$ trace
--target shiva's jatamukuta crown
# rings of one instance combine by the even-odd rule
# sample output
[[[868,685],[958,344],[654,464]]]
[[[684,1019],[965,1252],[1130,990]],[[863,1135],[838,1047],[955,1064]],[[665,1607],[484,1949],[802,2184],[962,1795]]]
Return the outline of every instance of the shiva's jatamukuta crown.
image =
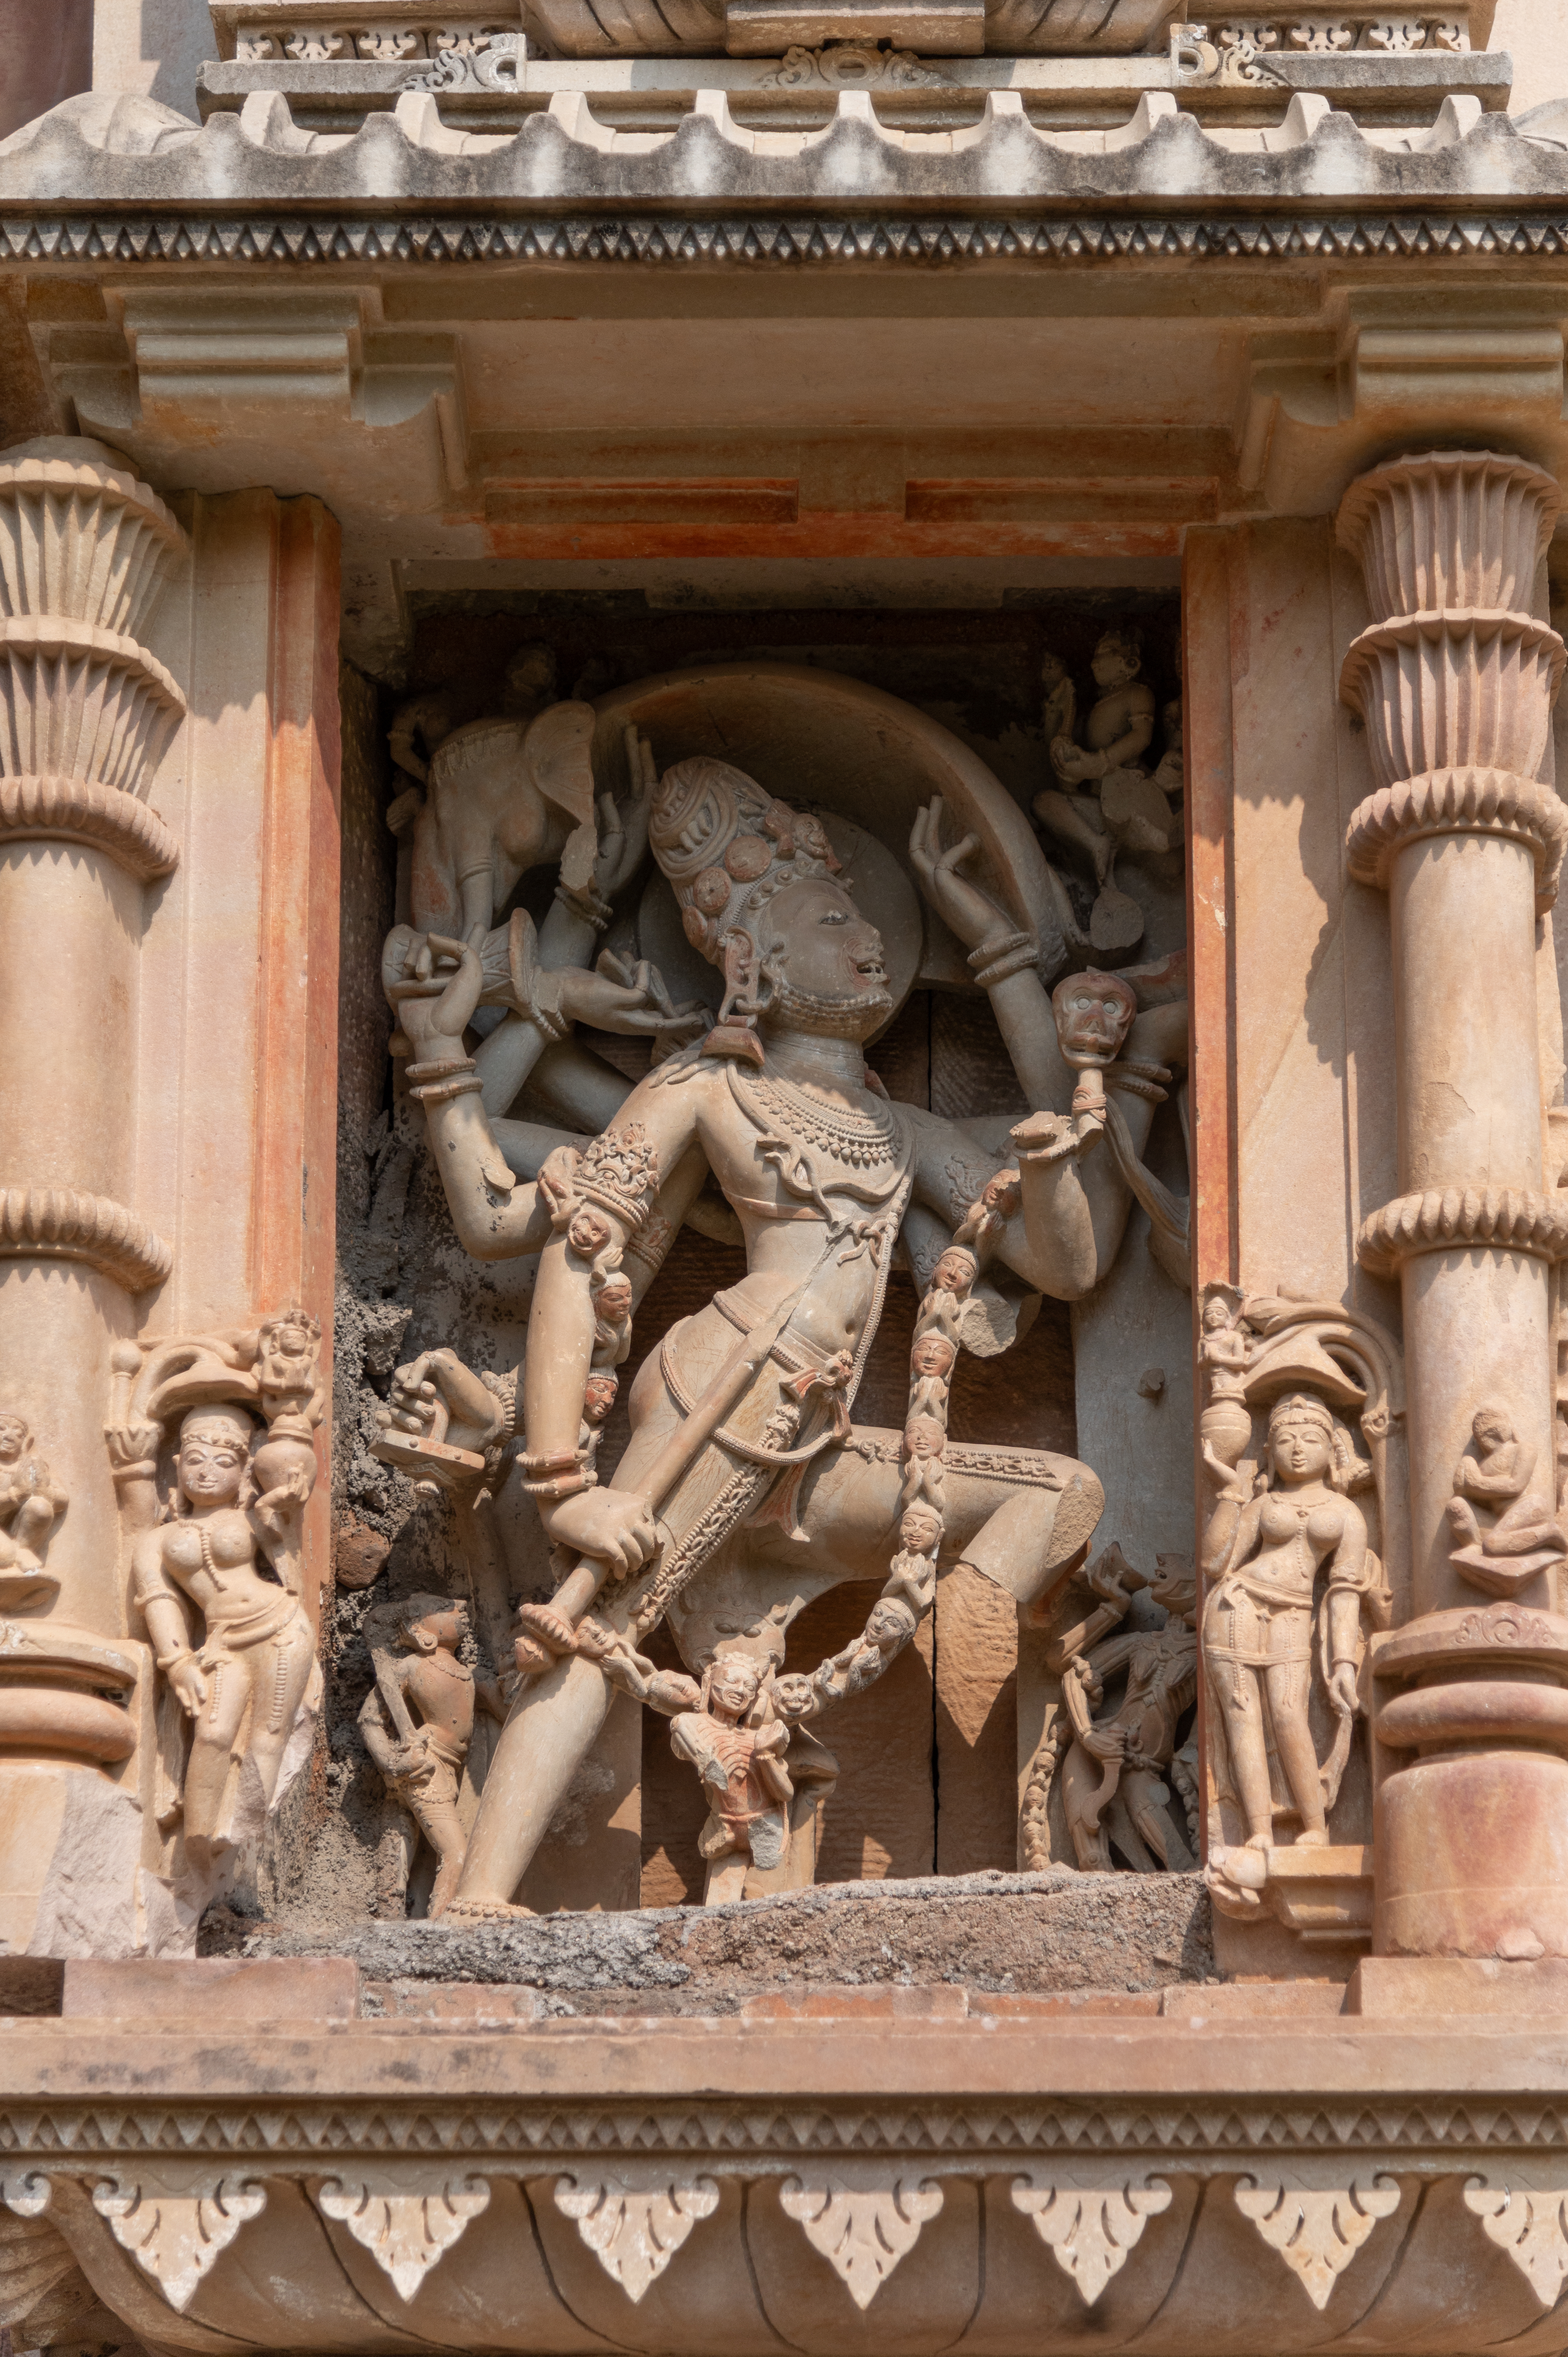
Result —
[[[656,860],[675,891],[688,941],[712,963],[730,969],[725,937],[743,932],[756,947],[758,920],[776,893],[795,881],[836,875],[841,869],[820,820],[774,799],[740,770],[712,757],[695,755],[665,770],[653,797],[649,834]]]

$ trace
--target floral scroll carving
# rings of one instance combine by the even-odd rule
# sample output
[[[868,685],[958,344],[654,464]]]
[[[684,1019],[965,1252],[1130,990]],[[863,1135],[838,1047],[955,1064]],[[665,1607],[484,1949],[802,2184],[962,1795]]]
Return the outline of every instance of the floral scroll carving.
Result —
[[[628,2177],[608,2175],[589,2179],[565,2174],[557,2179],[553,2198],[563,2214],[575,2221],[583,2242],[632,2302],[639,2302],[652,2283],[663,2273],[699,2222],[713,2215],[720,2201],[717,2183],[707,2176],[659,2169],[638,2183]]]
[[[941,2185],[929,2179],[879,2171],[849,2178],[839,2170],[807,2171],[786,2179],[779,2189],[780,2207],[801,2225],[812,2247],[827,2259],[860,2309],[865,2310],[884,2283],[918,2242],[923,2225],[940,2214],[944,2198]]]
[[[1087,2306],[1093,2306],[1140,2240],[1149,2219],[1168,2210],[1174,2196],[1169,2183],[1156,2176],[1132,2177],[1121,2169],[1108,2171],[1065,2170],[1036,2171],[1015,2179],[1010,2192],[1015,2207],[1032,2220],[1036,2232],[1061,2268],[1073,2279]]]

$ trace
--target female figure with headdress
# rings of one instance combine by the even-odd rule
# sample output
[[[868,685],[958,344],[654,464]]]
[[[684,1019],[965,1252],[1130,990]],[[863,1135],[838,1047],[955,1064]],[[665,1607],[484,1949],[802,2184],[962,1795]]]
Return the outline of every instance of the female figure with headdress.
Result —
[[[180,1424],[173,1518],[141,1532],[133,1549],[134,1592],[156,1650],[157,1665],[193,1727],[183,1791],[184,1843],[192,1864],[208,1863],[259,1820],[273,1800],[289,1737],[317,1671],[313,1634],[300,1598],[300,1532],[312,1477],[298,1468],[258,1499],[252,1473],[256,1426],[242,1408],[223,1405],[190,1408]],[[198,1644],[192,1645],[187,1606],[196,1606],[204,1626]]]
[[[1342,1727],[1331,1762],[1341,1770],[1356,1706],[1361,1612],[1378,1583],[1364,1517],[1348,1492],[1363,1473],[1348,1436],[1321,1400],[1305,1393],[1281,1396],[1270,1414],[1262,1487],[1239,1514],[1230,1544],[1212,1573],[1202,1621],[1205,1672],[1218,1727],[1230,1755],[1231,1780],[1248,1827],[1248,1847],[1274,1846],[1271,1754],[1278,1761],[1288,1799],[1300,1819],[1299,1845],[1316,1846],[1327,1844],[1326,1808],[1337,1794],[1338,1778],[1320,1768],[1309,1720],[1318,1578],[1327,1572],[1323,1605],[1327,1697]]]

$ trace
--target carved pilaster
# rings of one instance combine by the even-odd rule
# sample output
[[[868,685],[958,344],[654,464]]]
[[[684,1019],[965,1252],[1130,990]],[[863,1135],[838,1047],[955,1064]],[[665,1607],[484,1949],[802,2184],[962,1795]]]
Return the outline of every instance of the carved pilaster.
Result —
[[[1377,789],[1353,814],[1347,841],[1351,875],[1391,894],[1401,1194],[1364,1220],[1358,1243],[1363,1267],[1401,1282],[1409,1398],[1412,1622],[1373,1641],[1373,1685],[1380,1774],[1374,1943],[1381,1952],[1518,1955],[1568,1953],[1568,1849],[1567,1623],[1558,1619],[1568,1545],[1558,1527],[1553,1480],[1550,1265],[1568,1253],[1567,1200],[1548,1188],[1536,1009],[1536,916],[1554,899],[1568,822],[1545,773],[1552,705],[1565,666],[1563,641],[1535,613],[1537,571],[1562,501],[1554,479],[1519,457],[1453,450],[1391,461],[1353,484],[1338,512],[1338,540],[1362,564],[1373,620],[1348,651],[1341,694],[1363,716]],[[1525,1611],[1478,1609],[1487,1596],[1518,1600]]]
[[[35,1872],[7,1884],[0,1935],[16,1950],[124,1944],[137,1939],[135,1882],[148,1820],[136,1797],[152,1727],[151,1655],[128,1634],[112,1482],[101,1439],[112,1349],[133,1329],[135,1301],[165,1284],[172,1254],[136,1205],[139,966],[149,887],[177,866],[174,834],[147,801],[156,770],[186,712],[182,690],[146,642],[156,603],[188,544],[175,516],[117,454],[91,440],[44,439],[0,453],[0,1000],[7,1016],[0,1049],[0,1420],[36,1434],[48,1462],[10,1470],[32,1485],[0,1544],[0,1809],[36,1828]],[[55,1841],[97,1844],[104,1895],[91,1918],[68,1924],[50,1893]],[[47,1570],[32,1529],[48,1503],[52,1512]]]

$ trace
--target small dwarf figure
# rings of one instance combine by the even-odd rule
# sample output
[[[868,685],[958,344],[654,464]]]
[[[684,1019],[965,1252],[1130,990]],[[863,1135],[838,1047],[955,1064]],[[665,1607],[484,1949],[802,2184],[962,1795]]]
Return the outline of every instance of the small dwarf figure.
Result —
[[[1142,633],[1127,627],[1103,634],[1096,648],[1091,667],[1101,694],[1085,721],[1083,747],[1064,731],[1048,743],[1051,766],[1059,783],[1035,797],[1034,813],[1058,839],[1089,856],[1098,892],[1090,920],[1090,940],[1101,950],[1131,948],[1143,934],[1143,916],[1138,905],[1114,885],[1114,862],[1120,852],[1165,853],[1172,847],[1174,821],[1164,795],[1140,765],[1154,733],[1155,703],[1152,689],[1137,676],[1142,667]]]
[[[462,1773],[473,1738],[478,1706],[501,1723],[506,1706],[495,1684],[478,1681],[457,1654],[467,1630],[466,1609],[453,1599],[424,1594],[377,1607],[366,1617],[365,1632],[377,1675],[358,1717],[366,1747],[387,1789],[376,1903],[378,1914],[401,1918],[406,1911],[408,1881],[421,1835],[435,1853],[437,1867],[429,1910],[432,1920],[445,1913],[460,1877],[467,1840],[457,1809]]]
[[[317,1421],[322,1395],[317,1366],[321,1322],[310,1313],[291,1309],[264,1321],[258,1330],[257,1384],[270,1426],[285,1412]]]
[[[629,1278],[621,1270],[614,1270],[590,1288],[596,1323],[592,1361],[596,1369],[618,1365],[630,1351],[633,1290]]]
[[[1549,1500],[1530,1491],[1537,1453],[1519,1438],[1511,1418],[1502,1407],[1486,1403],[1476,1413],[1471,1426],[1476,1457],[1461,1458],[1454,1475],[1454,1495],[1445,1511],[1455,1541],[1451,1558],[1471,1583],[1497,1594],[1511,1594],[1546,1566],[1568,1555],[1568,1540],[1555,1522]],[[1476,1510],[1477,1504],[1495,1510],[1495,1521],[1483,1527]]]
[[[744,1854],[764,1871],[782,1864],[789,1837],[789,1810],[794,1789],[784,1761],[790,1730],[766,1710],[763,1664],[743,1654],[718,1655],[702,1679],[700,1709],[682,1712],[671,1721],[671,1748],[677,1756],[696,1768],[710,1793],[710,1814],[699,1838],[700,1853],[710,1863],[735,1854]]]
[[[1161,1555],[1152,1582],[1129,1570],[1131,1579],[1165,1610],[1165,1627],[1127,1631],[1076,1657],[1064,1681],[1064,1701],[1075,1732],[1063,1766],[1063,1792],[1068,1826],[1080,1870],[1110,1870],[1112,1844],[1136,1871],[1189,1871],[1195,1862],[1167,1812],[1177,1726],[1196,1697],[1198,1670],[1196,1579],[1190,1561]],[[1127,1674],[1121,1704],[1101,1719],[1090,1715],[1103,1701],[1104,1684],[1120,1671]]]
[[[943,1538],[943,1520],[929,1501],[920,1498],[905,1512],[899,1524],[899,1547],[891,1563],[885,1593],[905,1603],[918,1620],[934,1601],[938,1554]]]
[[[16,1412],[0,1412],[0,1600],[16,1603],[42,1595],[58,1586],[43,1570],[43,1558],[53,1525],[68,1504],[67,1493],[53,1484],[47,1463],[31,1453],[32,1436],[26,1419]]]
[[[978,1264],[975,1254],[963,1245],[948,1245],[938,1260],[931,1280],[931,1307],[933,1313],[940,1316],[949,1308],[954,1312],[970,1295],[978,1273]],[[946,1304],[939,1297],[944,1295],[948,1297]]]
[[[944,1419],[957,1351],[952,1340],[933,1328],[917,1337],[910,1358],[912,1381],[908,1415]]]
[[[1199,1364],[1209,1372],[1210,1398],[1241,1397],[1250,1352],[1250,1332],[1240,1315],[1240,1297],[1229,1288],[1209,1287],[1201,1313],[1201,1336],[1198,1351]]]
[[[613,1411],[618,1391],[618,1377],[608,1369],[594,1369],[585,1381],[578,1448],[585,1471],[592,1472],[605,1426]]]
[[[1079,748],[1064,733],[1050,744],[1050,758],[1058,777],[1071,787],[1101,780],[1110,770],[1137,763],[1152,741],[1156,701],[1151,688],[1138,675],[1142,668],[1142,633],[1131,626],[1104,632],[1095,649],[1090,666],[1100,695],[1089,713],[1085,726],[1086,748]]]
[[[945,1508],[944,1458],[947,1441],[945,1421],[934,1415],[912,1415],[905,1426],[903,1447],[905,1471],[899,1504],[906,1511],[918,1499],[927,1499],[940,1515]]]

